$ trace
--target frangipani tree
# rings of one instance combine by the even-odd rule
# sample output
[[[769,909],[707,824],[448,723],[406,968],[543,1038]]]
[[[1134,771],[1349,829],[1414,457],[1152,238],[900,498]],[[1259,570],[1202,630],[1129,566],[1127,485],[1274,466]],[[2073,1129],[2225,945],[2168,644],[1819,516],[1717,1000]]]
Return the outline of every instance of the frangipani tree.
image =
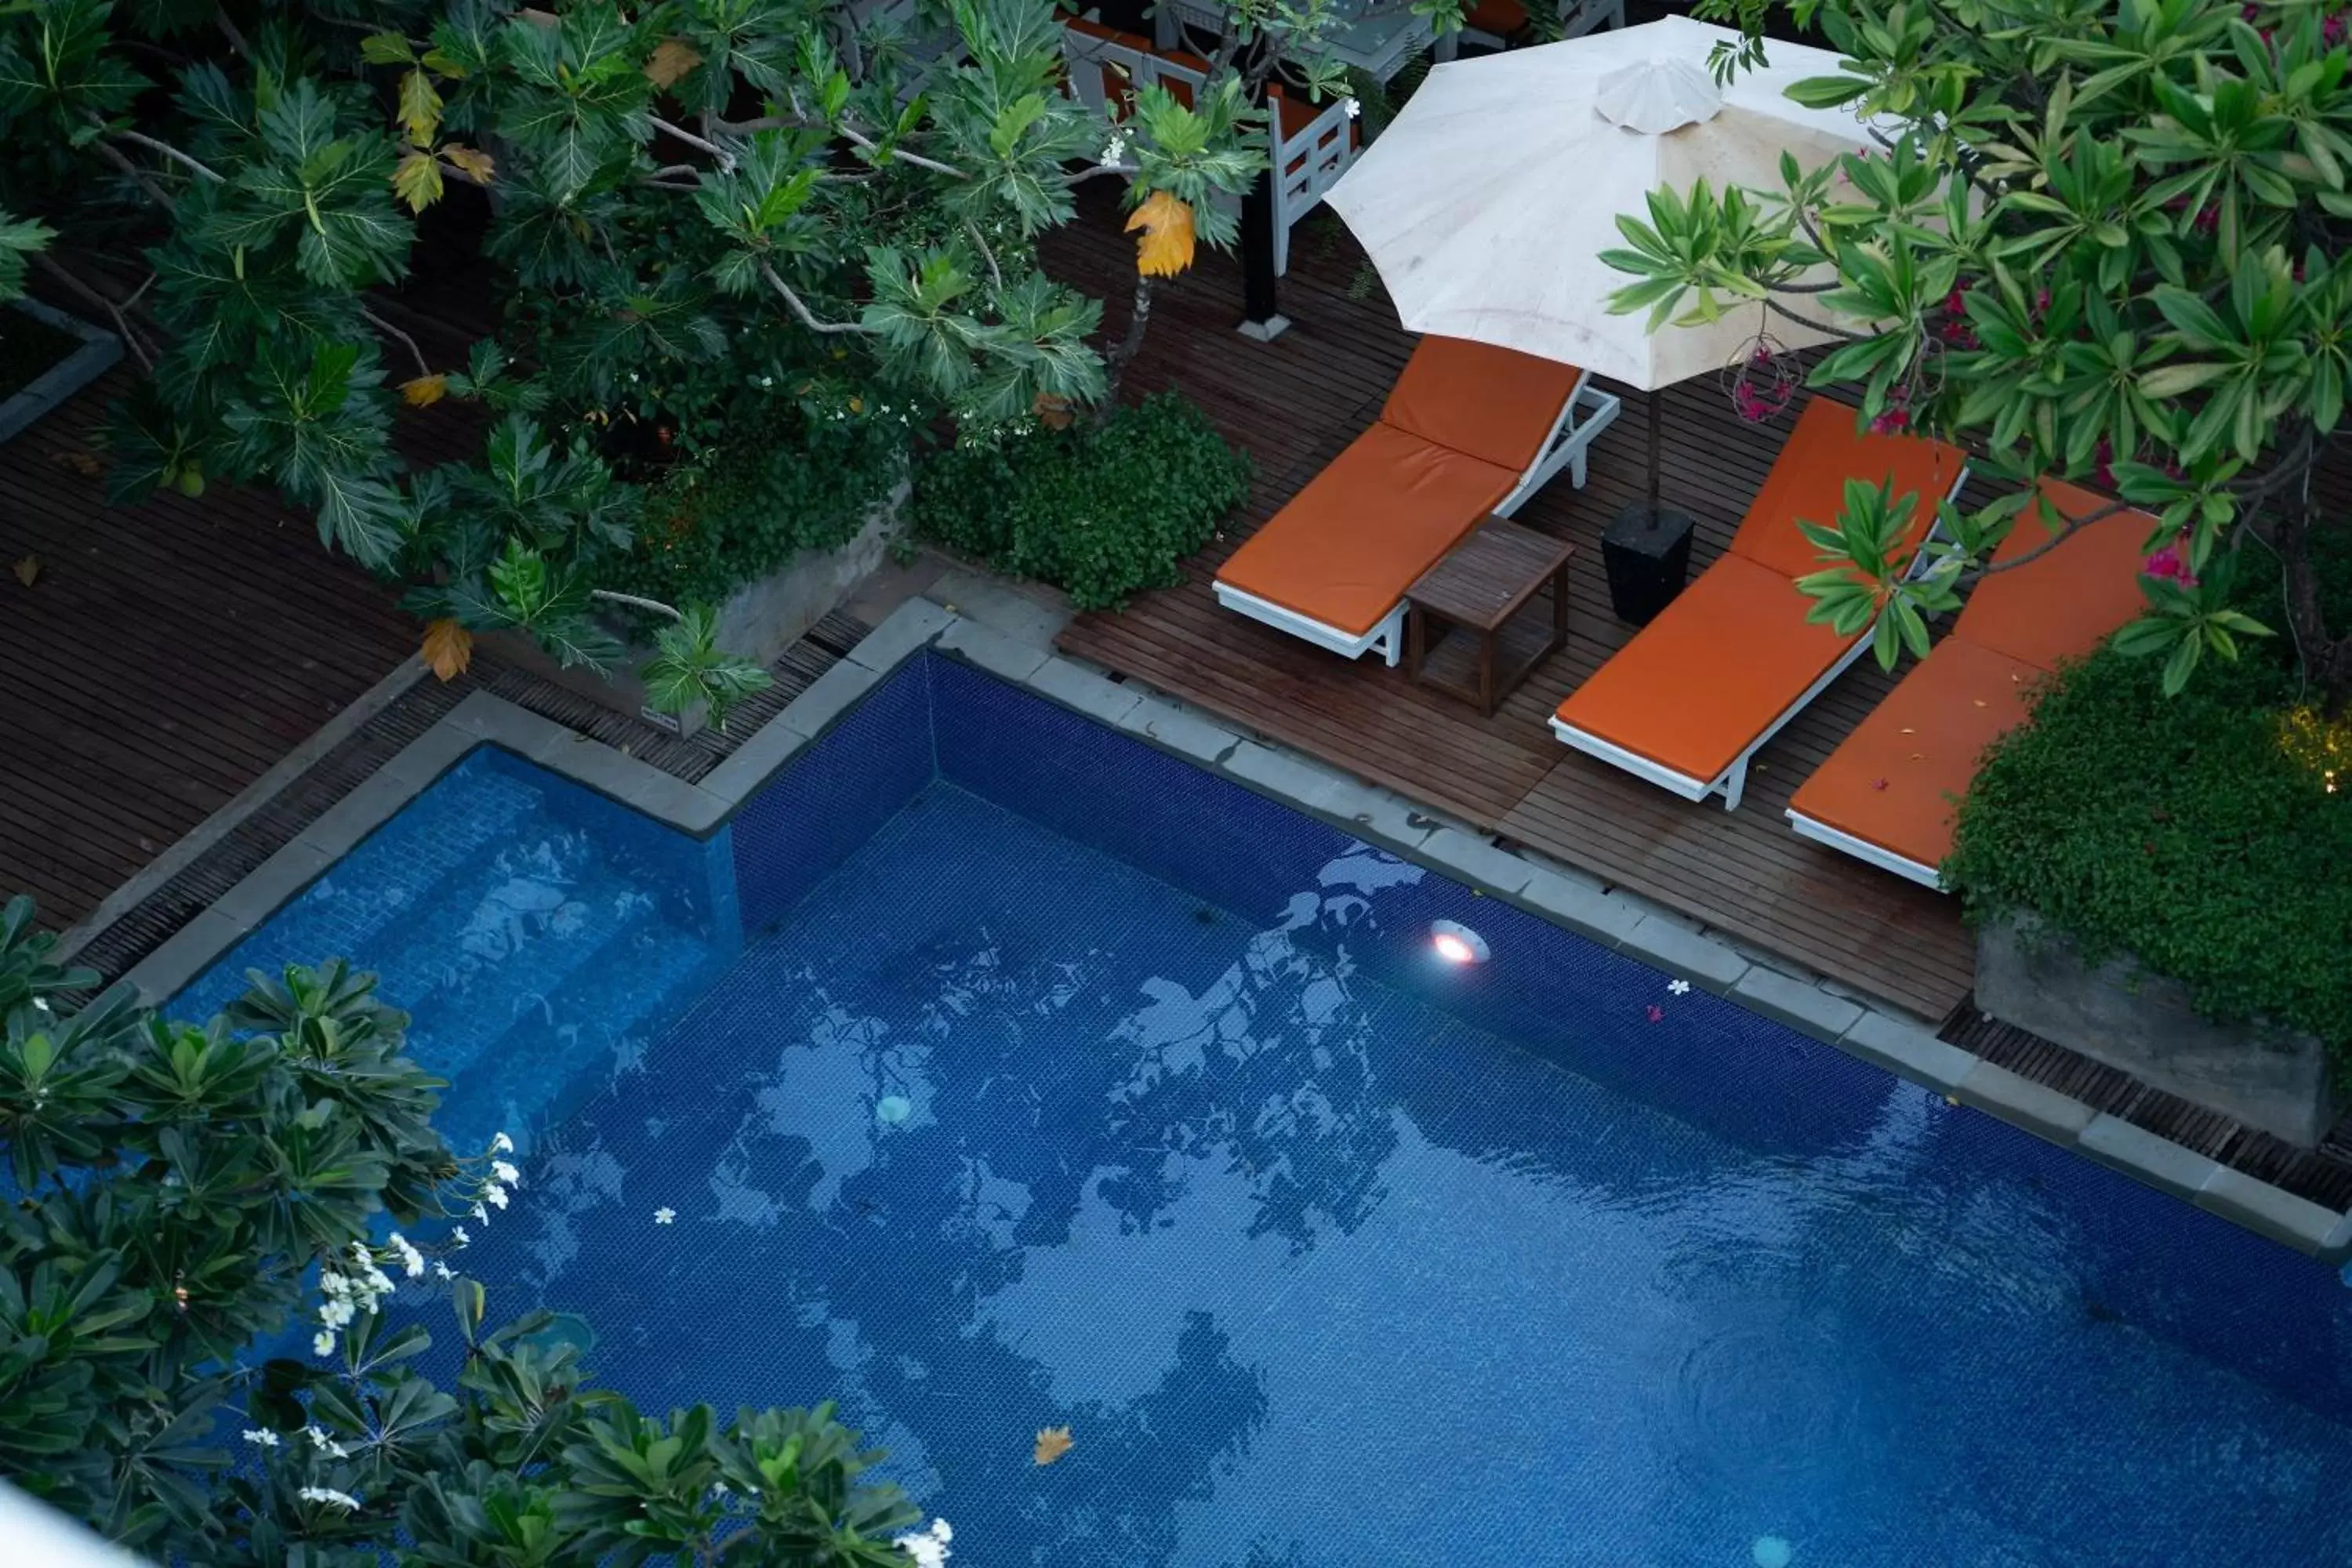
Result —
[[[1244,190],[1264,166],[1256,110],[1226,87],[1191,105],[1146,93],[1106,159],[1108,129],[1062,93],[1059,21],[1048,0],[955,0],[950,34],[924,53],[827,0],[572,0],[541,11],[486,0],[435,0],[346,9],[30,0],[0,15],[0,132],[18,153],[0,174],[0,206],[47,221],[64,249],[131,258],[134,286],[109,292],[60,255],[46,269],[52,282],[112,314],[150,376],[115,430],[113,485],[126,496],[164,484],[195,494],[213,478],[268,483],[316,513],[321,539],[373,569],[413,584],[437,668],[462,668],[475,628],[522,627],[568,663],[606,664],[622,653],[597,616],[596,552],[625,545],[642,521],[638,475],[611,436],[625,422],[685,446],[718,439],[761,398],[797,399],[808,419],[948,417],[979,438],[1027,426],[1036,410],[1105,398],[1098,305],[1037,266],[1038,237],[1074,217],[1079,181],[1115,174],[1160,236],[1159,268],[1190,262],[1192,236],[1224,244],[1233,227],[1216,198]],[[380,307],[410,267],[420,222],[464,186],[488,193],[487,238],[512,330],[457,364],[436,362]],[[669,624],[649,680],[665,703],[724,707],[762,680],[710,647],[709,615],[636,600]],[[493,416],[481,458],[418,474],[393,446],[397,407],[478,399]]]
[[[2314,546],[2348,525],[2315,505],[2309,477],[2341,420],[2351,359],[2352,92],[2344,16],[2325,4],[2189,0],[2013,0],[1953,8],[1910,0],[1800,0],[1790,12],[1843,54],[1843,72],[1797,89],[1805,102],[1855,104],[1872,121],[1875,144],[1775,190],[1659,192],[1607,260],[1636,279],[1612,296],[1613,309],[1649,311],[1654,327],[1735,311],[1869,321],[1811,367],[1812,384],[1852,388],[1875,428],[1919,430],[1968,442],[1998,477],[2063,476],[2119,498],[2114,507],[2071,518],[2032,505],[2023,488],[1978,508],[1948,507],[1928,570],[1908,578],[1891,544],[1901,499],[1867,495],[1809,531],[1832,567],[1801,582],[1822,618],[1850,633],[1874,624],[1882,663],[1927,649],[1923,616],[1950,608],[1972,575],[2024,564],[2039,549],[1994,565],[1990,555],[2016,528],[2047,531],[2046,546],[2127,502],[2161,519],[2147,544],[2147,616],[2118,636],[2123,649],[2166,658],[2166,686],[2179,690],[2208,652],[2226,658],[2283,621],[2314,685],[2338,711],[2352,696],[2352,626],[2329,622]],[[2285,587],[2276,616],[2259,621],[2230,607],[2232,565],[2249,544],[2277,556]],[[1739,20],[1748,41],[1717,62],[1726,71],[1768,50],[1769,0],[1710,0],[1701,10]],[[1826,260],[1834,282],[1800,281]]]

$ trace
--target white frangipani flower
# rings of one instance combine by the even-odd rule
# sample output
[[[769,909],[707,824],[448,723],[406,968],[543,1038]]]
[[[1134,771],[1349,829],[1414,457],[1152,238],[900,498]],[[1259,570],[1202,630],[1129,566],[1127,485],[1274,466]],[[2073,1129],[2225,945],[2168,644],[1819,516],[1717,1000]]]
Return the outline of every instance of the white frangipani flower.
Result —
[[[497,1154],[512,1152],[515,1146],[509,1135],[501,1131],[493,1139],[489,1146],[492,1153]]]
[[[1668,986],[1669,992],[1674,994],[1680,995],[1687,994],[1691,987],[1687,980],[1678,978],[1671,982]]]
[[[894,1539],[893,1544],[907,1554],[919,1568],[942,1568],[951,1555],[949,1544],[952,1538],[952,1530],[944,1519],[934,1519],[928,1531],[908,1533]]]
[[[276,1448],[279,1443],[278,1434],[268,1429],[246,1429],[242,1434],[243,1441],[265,1448]]]
[[[463,1247],[470,1244],[470,1237],[463,1226],[453,1227],[452,1237],[458,1247]]]
[[[666,1226],[674,1223],[677,1212],[674,1208],[665,1205],[655,1209],[653,1217],[656,1224]]]
[[[1360,101],[1352,96],[1343,100],[1343,110],[1348,119],[1354,120],[1360,118],[1361,110]]]
[[[315,1354],[322,1358],[331,1356],[336,1350],[337,1337],[331,1330],[321,1329],[314,1337],[312,1347]]]
[[[494,1160],[491,1166],[491,1173],[496,1182],[512,1187],[520,1185],[520,1174],[517,1167],[503,1160]]]
[[[350,1494],[333,1489],[319,1487],[307,1487],[300,1489],[298,1495],[303,1501],[331,1506],[346,1511],[355,1511],[362,1506],[359,1500]]]

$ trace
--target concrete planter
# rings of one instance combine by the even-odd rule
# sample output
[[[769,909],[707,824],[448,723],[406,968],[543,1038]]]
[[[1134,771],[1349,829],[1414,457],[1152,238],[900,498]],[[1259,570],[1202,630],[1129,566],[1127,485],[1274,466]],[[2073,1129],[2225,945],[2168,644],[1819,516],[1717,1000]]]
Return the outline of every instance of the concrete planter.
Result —
[[[2132,1074],[2143,1081],[2305,1148],[2317,1146],[2344,1107],[2326,1053],[2319,1038],[2259,1024],[2222,1025],[2198,1015],[2182,983],[2149,973],[2127,956],[2088,967],[2070,941],[2044,931],[2029,918],[2010,918],[1986,925],[1979,932],[1976,993],[1978,1006],[1998,1018]]]
[[[1,308],[15,310],[80,342],[80,346],[0,404],[0,443],[12,438],[110,369],[122,355],[121,341],[115,335],[30,299],[18,299]]]
[[[721,648],[765,667],[848,597],[856,585],[879,566],[902,531],[908,488],[903,481],[870,513],[865,526],[845,543],[834,549],[803,551],[772,574],[739,587],[719,609],[717,640]],[[524,634],[495,631],[483,638],[497,656],[612,709],[686,736],[704,727],[699,711],[678,716],[657,713],[647,706],[646,689],[635,671],[654,651],[649,645],[631,644],[626,663],[605,677],[585,668],[563,668]]]

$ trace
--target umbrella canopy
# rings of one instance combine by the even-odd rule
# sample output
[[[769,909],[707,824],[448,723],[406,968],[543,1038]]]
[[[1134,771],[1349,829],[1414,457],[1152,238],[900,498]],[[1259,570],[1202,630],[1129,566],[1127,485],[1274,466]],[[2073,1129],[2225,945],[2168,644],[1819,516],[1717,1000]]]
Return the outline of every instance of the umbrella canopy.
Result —
[[[1601,264],[1599,252],[1624,243],[1614,224],[1619,213],[1646,217],[1646,195],[1662,187],[1684,192],[1701,178],[1716,188],[1780,189],[1783,151],[1809,169],[1872,144],[1863,121],[1849,110],[1806,110],[1784,96],[1797,79],[1839,73],[1834,52],[1773,41],[1769,64],[1717,89],[1706,67],[1711,49],[1737,34],[1680,16],[1434,68],[1404,110],[1327,195],[1376,266],[1406,328],[1518,349],[1649,391],[1724,367],[1764,325],[1760,307],[1740,307],[1717,324],[1645,332],[1647,311],[1612,316],[1607,296],[1633,279]],[[1789,349],[1822,342],[1826,336],[1775,315],[1769,329]]]

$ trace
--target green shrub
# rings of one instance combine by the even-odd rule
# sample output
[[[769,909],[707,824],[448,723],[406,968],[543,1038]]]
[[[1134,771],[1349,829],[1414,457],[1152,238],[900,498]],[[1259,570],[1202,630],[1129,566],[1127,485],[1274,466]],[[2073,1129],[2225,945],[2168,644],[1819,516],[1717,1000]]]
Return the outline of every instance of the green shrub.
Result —
[[[984,558],[999,569],[1057,584],[1079,609],[1118,608],[1136,592],[1181,582],[1178,563],[1205,545],[1221,520],[1247,496],[1251,471],[1246,457],[1230,448],[1195,406],[1177,394],[1167,392],[1118,414],[1103,426],[1042,431],[993,448],[957,448],[936,453],[920,467],[916,481],[912,520],[919,535]]]
[[[668,603],[720,605],[737,587],[770,574],[802,550],[835,548],[857,534],[871,509],[906,472],[908,427],[881,412],[829,421],[795,405],[738,426],[698,455],[678,464],[647,490],[640,523],[627,549],[601,549],[592,561],[592,574],[602,585]]]
[[[2092,962],[2129,952],[2154,971],[2186,982],[2202,1011],[2223,1021],[2263,1018],[2315,1034],[2352,1064],[2352,721],[2328,725],[2299,700],[2294,679],[2274,657],[2210,662],[2184,693],[2161,696],[2161,660],[2127,658],[2108,649],[2065,671],[2024,725],[1994,746],[1962,806],[1948,875],[1962,891],[1971,921],[2026,911],[2076,942]]]

